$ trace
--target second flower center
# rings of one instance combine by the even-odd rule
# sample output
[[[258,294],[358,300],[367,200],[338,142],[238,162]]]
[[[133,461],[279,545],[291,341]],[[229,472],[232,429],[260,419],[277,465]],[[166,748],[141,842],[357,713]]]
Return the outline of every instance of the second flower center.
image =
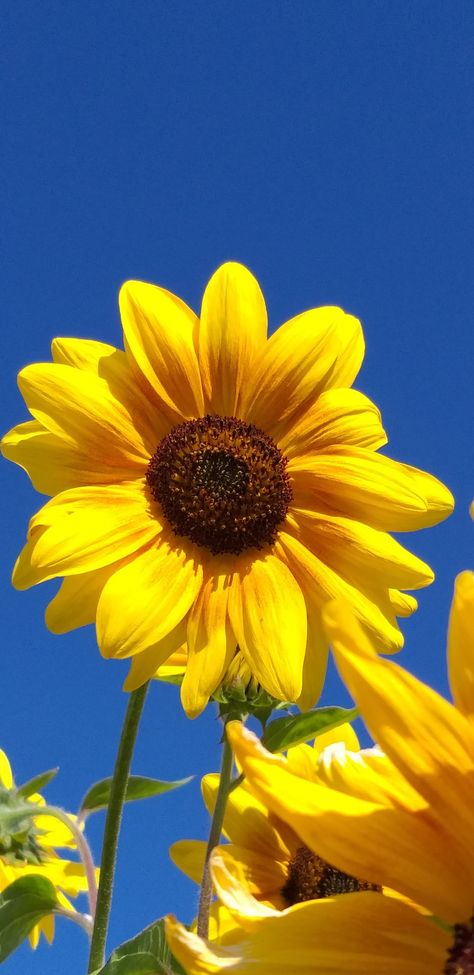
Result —
[[[380,891],[378,886],[357,879],[333,867],[314,853],[308,847],[303,846],[298,849],[290,862],[287,879],[281,890],[282,895],[290,906],[301,902],[365,890]]]
[[[248,548],[259,548],[274,543],[279,526],[285,518],[292,496],[286,469],[286,460],[270,436],[255,426],[235,417],[207,416],[176,425],[159,445],[149,464],[146,479],[154,499],[159,502],[168,521],[176,534],[183,535],[215,554],[224,553],[239,554]]]

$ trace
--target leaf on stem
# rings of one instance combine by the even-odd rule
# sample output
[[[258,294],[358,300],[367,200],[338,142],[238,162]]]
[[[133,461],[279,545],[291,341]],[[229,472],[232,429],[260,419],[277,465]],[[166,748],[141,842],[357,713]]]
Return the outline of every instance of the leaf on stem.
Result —
[[[339,707],[324,707],[307,712],[278,718],[266,726],[262,742],[267,749],[273,752],[282,751],[310,740],[343,724],[353,721],[359,713],[357,708],[348,709]]]
[[[163,781],[147,777],[137,776],[130,776],[128,782],[125,802],[129,802],[157,796],[185,785],[192,780],[193,776],[174,781]],[[88,790],[81,804],[79,815],[83,819],[89,814],[106,808],[109,803],[112,778],[107,778],[96,783]]]
[[[26,782],[21,786],[17,788],[17,794],[25,799],[36,793],[41,792],[46,785],[57,775],[59,768],[51,769],[37,775]]]
[[[184,975],[184,971],[171,953],[166,941],[164,931],[164,920],[160,919],[142,931],[132,939],[115,949],[105,966],[92,975],[174,975]]]

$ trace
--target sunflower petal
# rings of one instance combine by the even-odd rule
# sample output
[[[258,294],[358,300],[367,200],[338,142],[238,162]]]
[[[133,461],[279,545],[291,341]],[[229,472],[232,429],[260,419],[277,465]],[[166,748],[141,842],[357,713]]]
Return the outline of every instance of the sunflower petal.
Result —
[[[192,544],[184,545],[170,532],[164,532],[154,544],[150,545],[111,576],[101,593],[97,613],[97,637],[102,656],[121,658],[136,654],[148,649],[169,634],[184,618],[200,590],[203,574],[200,556]]]
[[[333,647],[338,668],[344,681],[360,708],[372,736],[407,780],[430,805],[432,815],[436,817],[440,825],[456,822],[456,837],[452,836],[452,842],[464,849],[464,857],[472,866],[474,889],[474,862],[472,858],[472,791],[474,779],[474,729],[469,721],[437,693],[395,664],[376,655],[369,641],[342,605],[332,604],[324,610],[324,619]]]
[[[351,385],[363,359],[364,345],[360,322],[337,307],[322,307],[305,312],[285,323],[271,336],[262,352],[256,367],[249,399],[245,407],[246,418],[268,432],[278,440],[289,435],[293,426],[311,407],[323,391],[328,388]]]
[[[283,909],[288,906],[281,894],[281,890],[287,879],[287,864],[273,860],[266,855],[258,854],[254,849],[230,845],[215,847],[211,857],[211,872],[217,895],[227,908],[240,916],[270,916],[277,910]],[[262,899],[273,902],[271,908],[260,903]]]
[[[450,615],[448,637],[448,666],[451,691],[456,707],[467,717],[474,718],[474,573],[469,570],[457,575]]]
[[[123,691],[130,692],[136,690],[149,680],[157,676],[157,672],[165,665],[177,650],[183,647],[186,636],[186,622],[184,618],[174,629],[155,644],[147,649],[131,657],[129,671],[123,685]]]
[[[45,613],[45,621],[48,628],[51,632],[60,635],[67,633],[75,629],[95,622],[98,602],[100,594],[105,583],[117,566],[113,565],[78,575],[65,577],[57,593],[48,606]]]
[[[13,584],[17,589],[25,589],[39,582],[62,575],[73,575],[110,565],[131,554],[155,537],[161,530],[161,523],[150,512],[142,482],[126,484],[84,487],[61,493],[52,499],[31,519],[27,544],[21,552],[14,569]]]
[[[257,281],[245,267],[237,263],[230,262],[221,266],[211,278],[206,288],[203,298],[199,331],[199,361],[208,411],[226,416],[239,416],[243,397],[252,381],[254,365],[257,353],[265,344],[267,329],[267,315],[264,299]]]
[[[189,975],[211,975],[224,970],[236,975],[282,975],[290,971],[296,975],[370,975],[433,975],[441,970],[452,938],[407,905],[371,892],[364,892],[300,904],[276,916],[245,921],[251,932],[240,941],[224,946],[204,942],[169,916],[166,920],[166,936],[172,952]]]
[[[193,333],[197,327],[198,319],[188,306],[176,296],[162,288],[136,281],[129,281],[121,287],[119,302],[127,354],[159,401],[184,420],[203,414],[203,401],[200,374],[193,339]]]
[[[172,861],[182,872],[197,884],[201,884],[206,853],[207,845],[207,841],[191,840],[181,840],[172,844],[169,850],[169,854]]]
[[[89,372],[82,371],[65,365],[52,363],[41,363],[25,367],[18,375],[18,384],[30,412],[49,432],[58,435],[71,446],[78,448],[89,457],[89,467],[98,462],[101,470],[105,461],[110,466],[128,470],[128,478],[140,476],[149,460],[149,448],[140,434],[128,411],[110,392],[106,382]]]
[[[288,567],[271,553],[256,556],[252,561],[242,560],[235,573],[229,598],[229,612],[233,630],[250,669],[266,691],[278,699],[295,701],[301,693],[302,671],[307,639],[307,618],[305,602],[300,588]]]
[[[189,717],[195,717],[200,714],[207,704],[210,696],[220,684],[236,649],[236,641],[229,621],[227,609],[230,578],[227,571],[228,560],[219,560],[215,558],[212,563],[212,573],[201,589],[196,600],[189,613],[187,633],[188,657],[186,670],[181,689],[181,699],[183,707]]]
[[[288,458],[296,457],[317,451],[324,451],[326,447],[338,444],[352,445],[375,450],[387,443],[387,436],[382,426],[380,411],[367,397],[357,390],[349,388],[332,388],[324,391],[286,433],[279,442],[279,447]]]

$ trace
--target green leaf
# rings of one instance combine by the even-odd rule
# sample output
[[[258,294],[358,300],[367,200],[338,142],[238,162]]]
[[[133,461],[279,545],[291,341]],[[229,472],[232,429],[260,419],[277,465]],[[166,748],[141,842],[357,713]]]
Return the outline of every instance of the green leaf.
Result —
[[[166,941],[164,931],[164,922],[161,918],[142,931],[132,939],[118,947],[112,954],[104,967],[93,975],[184,975],[184,971],[171,953]]]
[[[279,718],[267,725],[262,740],[266,748],[273,752],[285,750],[312,739],[345,723],[353,721],[359,713],[357,708],[348,709],[339,707],[324,707],[296,715],[291,715]]]
[[[44,787],[55,777],[59,770],[58,768],[54,768],[39,774],[26,782],[21,786],[17,788],[17,794],[26,799],[35,793],[41,792]]]
[[[36,875],[32,875],[19,879],[6,888],[0,896],[0,963],[4,961],[20,944],[28,935],[34,926],[45,916],[51,913],[58,904],[54,886],[47,878]]]
[[[186,784],[192,780],[193,776],[174,781],[163,781],[146,777],[136,776],[130,776],[128,783],[125,801],[129,802],[156,796],[178,788]],[[107,778],[94,784],[83,799],[79,813],[83,818],[93,812],[106,808],[109,801],[112,778]]]

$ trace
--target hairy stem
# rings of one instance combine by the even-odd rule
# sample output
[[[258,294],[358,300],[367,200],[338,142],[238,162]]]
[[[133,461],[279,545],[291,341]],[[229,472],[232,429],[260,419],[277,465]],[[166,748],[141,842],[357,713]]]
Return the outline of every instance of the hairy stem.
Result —
[[[97,897],[97,888],[94,863],[91,851],[88,843],[84,835],[74,819],[61,808],[47,805],[41,808],[41,814],[48,815],[54,817],[63,823],[70,831],[74,839],[84,867],[88,888],[88,897],[90,914],[94,919],[96,909]]]
[[[230,789],[233,761],[232,750],[230,746],[224,728],[224,735],[221,768],[219,783],[215,806],[212,818],[201,883],[197,924],[197,932],[200,937],[207,938],[209,929],[209,919],[212,894],[212,881],[210,871],[210,857],[214,847],[218,844],[222,829],[227,799]]]
[[[91,973],[103,966],[112,897],[118,840],[133,751],[148,686],[148,682],[130,694],[129,700],[121,735],[112,782],[105,826],[96,913],[90,951],[88,972]]]

